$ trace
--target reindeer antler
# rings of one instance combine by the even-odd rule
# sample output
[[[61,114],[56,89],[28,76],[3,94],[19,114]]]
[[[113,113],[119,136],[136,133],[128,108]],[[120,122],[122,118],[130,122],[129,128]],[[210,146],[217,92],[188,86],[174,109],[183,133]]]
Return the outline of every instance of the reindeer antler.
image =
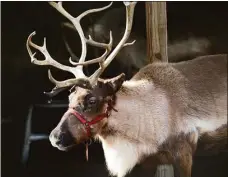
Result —
[[[126,46],[134,44],[135,41],[134,41],[130,43],[126,43],[127,39],[128,39],[131,32],[133,22],[134,10],[135,6],[137,2],[124,2],[124,4],[126,7],[126,27],[125,32],[123,37],[116,47],[113,51],[104,62],[100,63],[100,68],[89,78],[91,79],[91,83],[95,83],[99,77],[105,69],[111,62],[115,57],[121,49],[122,48]]]
[[[75,67],[66,66],[56,61],[52,58],[47,50],[46,45],[46,38],[44,38],[44,42],[43,46],[39,46],[33,43],[31,39],[35,34],[35,32],[31,33],[28,38],[26,44],[28,52],[31,58],[31,62],[37,65],[49,65],[65,71],[71,72],[76,78],[63,81],[59,81],[55,80],[51,74],[50,69],[48,73],[49,78],[56,86],[48,95],[55,95],[54,92],[58,92],[64,88],[74,85],[82,87],[87,89],[91,89],[96,84],[98,79],[107,66],[108,66],[118,53],[123,46],[131,45],[135,42],[130,43],[126,43],[131,31],[133,19],[134,12],[134,8],[137,2],[132,2],[124,3],[126,7],[126,29],[123,37],[119,43],[110,55],[109,54],[111,51],[113,42],[112,33],[110,30],[110,40],[108,44],[103,43],[95,42],[90,35],[88,40],[84,35],[82,28],[80,24],[80,20],[87,15],[92,13],[99,12],[108,8],[112,5],[112,3],[102,8],[93,9],[85,11],[76,18],[70,15],[63,7],[61,2],[56,3],[54,2],[49,2],[49,4],[60,12],[64,16],[71,21],[79,35],[81,40],[82,52],[78,63],[72,61],[70,57],[69,61]],[[104,54],[100,57],[87,61],[85,61],[87,52],[86,44],[87,44],[101,48],[104,48],[105,50]],[[83,65],[88,65],[94,63],[99,63],[100,67],[98,69],[94,74],[89,77],[85,76],[83,72]],[[34,57],[36,53],[32,53],[32,52],[29,46],[31,46],[41,52],[45,56],[45,60],[38,60]]]

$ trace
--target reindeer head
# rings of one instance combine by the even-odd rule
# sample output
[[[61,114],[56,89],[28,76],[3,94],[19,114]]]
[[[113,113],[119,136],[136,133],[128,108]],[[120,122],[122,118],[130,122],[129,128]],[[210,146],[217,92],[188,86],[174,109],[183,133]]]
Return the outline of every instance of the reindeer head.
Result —
[[[56,3],[50,1],[50,5],[60,12],[63,15],[73,24],[81,39],[82,49],[81,57],[77,63],[72,61],[70,57],[69,61],[74,67],[63,65],[53,59],[47,50],[46,45],[46,40],[45,38],[43,46],[39,46],[33,43],[31,39],[35,35],[35,31],[29,35],[26,46],[29,54],[31,58],[31,62],[37,65],[49,65],[65,71],[71,72],[75,77],[74,79],[70,79],[63,81],[58,81],[53,78],[50,69],[48,73],[50,81],[56,85],[51,92],[45,93],[52,97],[64,89],[74,86],[73,92],[69,96],[69,108],[61,119],[59,123],[50,135],[50,140],[53,146],[61,150],[66,150],[76,144],[86,140],[100,132],[105,125],[107,121],[106,117],[108,117],[111,110],[115,94],[121,87],[124,80],[124,74],[120,74],[119,76],[109,79],[103,79],[99,78],[105,69],[115,57],[122,47],[132,45],[135,41],[131,43],[126,43],[131,31],[135,6],[137,2],[124,2],[126,9],[126,29],[123,37],[115,49],[111,53],[113,40],[112,37],[112,33],[110,30],[110,40],[108,44],[96,42],[90,37],[86,39],[79,21],[86,15],[104,10],[110,7],[112,3],[102,8],[87,10],[76,18],[70,15],[63,7],[61,2]],[[100,57],[87,61],[85,61],[87,51],[86,44],[105,49],[104,54]],[[83,66],[88,64],[99,63],[99,68],[90,76],[86,76],[83,72]],[[39,51],[45,56],[45,60],[38,60],[34,57],[36,53],[32,53],[30,46],[31,46]]]

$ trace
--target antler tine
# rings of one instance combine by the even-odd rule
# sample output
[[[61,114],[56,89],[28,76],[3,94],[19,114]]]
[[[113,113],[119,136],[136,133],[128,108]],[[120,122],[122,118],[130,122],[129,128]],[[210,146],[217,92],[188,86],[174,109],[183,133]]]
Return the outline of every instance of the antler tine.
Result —
[[[113,3],[112,1],[110,4],[104,7],[95,9],[91,9],[84,12],[76,18],[78,18],[78,20],[80,20],[87,15],[91,13],[94,13],[102,11],[108,9]]]
[[[100,47],[100,48],[104,48],[105,50],[104,54],[100,57],[87,61],[83,62],[74,62],[71,60],[71,56],[69,59],[71,64],[75,65],[73,66],[83,65],[87,65],[95,63],[100,63],[105,61],[105,59],[110,52],[111,52],[113,43],[112,31],[110,31],[110,40],[108,44],[104,43],[100,43],[93,40],[91,36],[89,34],[89,39],[87,39],[87,43],[93,46]]]
[[[29,36],[27,40],[26,45],[29,55],[31,59],[31,62],[37,65],[46,65],[53,66],[59,69],[70,72],[77,78],[65,80],[66,81],[59,81],[55,80],[51,74],[50,69],[48,73],[50,81],[54,83],[55,84],[57,89],[67,87],[73,85],[77,85],[86,88],[91,88],[90,84],[88,84],[88,79],[84,74],[82,71],[77,68],[63,65],[52,58],[47,50],[46,45],[46,38],[44,38],[44,41],[43,46],[39,46],[32,42],[32,38],[36,33],[34,30]],[[30,46],[31,46],[41,52],[45,57],[45,59],[43,60],[38,60],[35,58],[35,54],[37,53],[32,53]]]
[[[34,30],[29,36],[27,40],[26,45],[29,55],[31,59],[31,62],[37,65],[46,65],[53,66],[59,69],[73,73],[75,76],[79,74],[79,75],[83,75],[75,69],[75,68],[63,65],[60,63],[56,61],[52,58],[47,50],[46,45],[46,38],[44,38],[44,41],[43,46],[39,46],[32,42],[32,38],[36,33]],[[45,59],[43,60],[37,60],[35,57],[36,52],[34,53],[33,54],[31,50],[30,47],[31,46],[41,52],[45,57]]]
[[[54,97],[55,96],[62,91],[66,89],[67,89],[67,87],[59,88],[54,87],[50,92],[46,92],[44,91],[43,93],[48,96],[50,97]]]
[[[97,80],[102,73],[105,69],[111,62],[115,57],[121,49],[122,48],[126,46],[128,46],[134,44],[135,41],[134,41],[131,43],[126,43],[127,39],[128,39],[132,28],[134,12],[135,4],[136,6],[137,2],[124,2],[124,4],[126,7],[126,27],[125,32],[123,37],[119,43],[116,47],[103,63],[101,63],[100,68],[91,76],[90,77],[91,84],[95,84],[97,81]]]
[[[74,85],[81,86],[79,87],[90,89],[91,87],[91,85],[88,79],[86,78],[78,78],[70,79],[62,81],[58,81],[54,79],[52,75],[50,70],[48,70],[48,76],[50,81],[56,85],[56,88],[60,88],[67,87]]]
[[[91,36],[89,34],[89,39],[87,39],[87,43],[93,46],[94,46],[107,49],[109,51],[111,51],[113,43],[112,31],[110,31],[110,39],[108,44],[104,43],[97,42],[93,40]]]
[[[91,9],[86,11],[77,17],[76,18],[72,16],[63,8],[62,3],[63,2],[54,3],[56,2],[49,2],[49,4],[60,12],[60,13],[71,21],[76,29],[80,37],[82,46],[82,51],[81,56],[79,60],[79,63],[84,62],[86,57],[87,51],[86,45],[86,41],[87,41],[84,35],[84,33],[80,24],[80,20],[87,15],[93,13],[102,11],[108,8],[113,4],[111,3],[103,8]],[[82,71],[82,65],[80,66],[77,67],[80,68]]]
[[[106,50],[103,55],[94,59],[80,63],[79,62],[77,63],[73,62],[70,57],[70,62],[76,66],[83,65],[83,66],[92,64],[97,63],[105,62],[104,61],[109,52]]]

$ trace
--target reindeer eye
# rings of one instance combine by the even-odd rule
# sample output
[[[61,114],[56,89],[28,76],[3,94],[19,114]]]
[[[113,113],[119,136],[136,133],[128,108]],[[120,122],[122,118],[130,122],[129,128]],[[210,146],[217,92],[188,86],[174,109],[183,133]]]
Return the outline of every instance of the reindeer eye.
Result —
[[[96,102],[96,98],[95,97],[91,97],[89,100],[89,104],[95,104]]]

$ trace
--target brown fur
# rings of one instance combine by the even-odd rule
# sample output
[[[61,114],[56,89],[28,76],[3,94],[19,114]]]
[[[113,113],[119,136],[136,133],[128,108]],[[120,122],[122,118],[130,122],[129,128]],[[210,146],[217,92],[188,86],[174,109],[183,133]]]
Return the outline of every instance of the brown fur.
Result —
[[[215,131],[209,132],[202,135],[199,139],[198,144],[196,149],[196,143],[193,143],[194,135],[195,134],[189,134],[188,138],[187,136],[182,137],[182,143],[180,140],[181,138],[179,137],[179,141],[182,145],[182,147],[183,147],[181,151],[169,146],[173,144],[176,145],[176,141],[175,138],[170,138],[168,142],[165,143],[166,148],[163,147],[157,154],[148,157],[144,159],[141,163],[139,167],[139,172],[141,176],[147,176],[149,173],[149,176],[154,176],[156,172],[157,168],[158,165],[171,164],[175,164],[175,159],[178,159],[175,152],[181,152],[182,155],[191,152],[195,154],[196,155],[201,156],[207,154],[211,154],[210,155],[219,153],[222,150],[226,150],[227,148],[227,125],[223,125]],[[173,166],[175,167],[175,172],[179,173],[178,172],[178,168],[180,170],[177,166]],[[186,167],[182,169],[188,169],[189,167],[186,166]],[[181,157],[181,159],[186,159],[186,157]],[[193,160],[189,158],[189,163]],[[188,164],[188,166],[191,166],[191,164]],[[166,151],[162,150],[166,149]],[[185,151],[187,152],[182,152]]]
[[[227,128],[227,124],[224,124],[224,125],[220,127],[216,130],[211,132],[203,133],[199,140],[199,144],[197,148],[198,150],[197,154],[202,155],[206,153],[207,154],[217,154],[221,151],[223,150],[227,150],[228,145],[227,147],[228,138],[227,134],[228,132]]]

